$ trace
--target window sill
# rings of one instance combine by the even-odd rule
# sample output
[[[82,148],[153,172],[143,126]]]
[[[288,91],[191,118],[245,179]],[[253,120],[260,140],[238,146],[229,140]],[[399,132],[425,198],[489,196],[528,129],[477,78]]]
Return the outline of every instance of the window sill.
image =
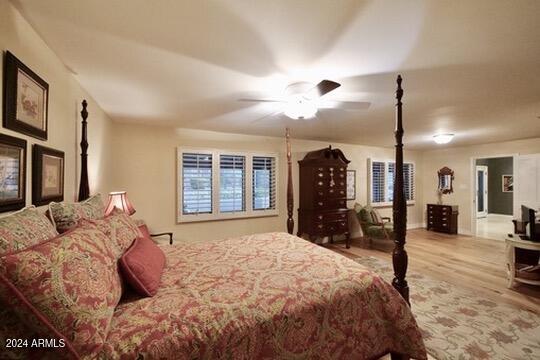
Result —
[[[382,203],[371,203],[370,206],[372,206],[374,208],[388,208],[393,206],[392,202],[386,202]],[[412,201],[407,201],[407,206],[414,206],[415,204],[415,200],[410,200]]]
[[[183,215],[179,216],[177,220],[177,224],[189,223],[200,222],[208,222],[217,221],[232,220],[249,219],[265,217],[274,217],[279,216],[279,211],[255,211],[249,214],[245,213],[226,214],[213,215],[209,214],[191,215]]]

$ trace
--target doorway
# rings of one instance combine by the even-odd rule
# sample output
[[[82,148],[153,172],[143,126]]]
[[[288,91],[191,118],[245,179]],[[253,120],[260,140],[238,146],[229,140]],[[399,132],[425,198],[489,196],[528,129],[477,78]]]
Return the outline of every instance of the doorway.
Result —
[[[483,218],[487,217],[488,213],[488,166],[482,165],[476,165],[476,210],[477,218]]]
[[[474,172],[474,188],[473,202],[475,211],[473,211],[473,220],[476,224],[472,229],[476,229],[474,234],[479,237],[504,241],[508,234],[513,232],[513,226],[512,222],[513,216],[513,165],[514,160],[513,156],[499,156],[501,157],[479,158],[475,159],[473,170]]]

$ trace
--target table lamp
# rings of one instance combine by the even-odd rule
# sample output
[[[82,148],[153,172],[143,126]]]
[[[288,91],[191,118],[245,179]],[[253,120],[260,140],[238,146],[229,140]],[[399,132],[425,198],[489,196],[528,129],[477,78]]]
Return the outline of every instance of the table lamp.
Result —
[[[136,211],[135,209],[129,200],[126,191],[118,191],[116,192],[110,192],[109,194],[108,203],[105,212],[106,216],[110,214],[116,207],[121,210],[127,214],[130,215],[134,214]]]

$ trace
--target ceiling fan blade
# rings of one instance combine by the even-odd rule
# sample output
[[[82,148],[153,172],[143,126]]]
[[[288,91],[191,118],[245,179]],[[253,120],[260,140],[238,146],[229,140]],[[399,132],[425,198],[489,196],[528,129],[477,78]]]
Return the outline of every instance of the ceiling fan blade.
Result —
[[[269,98],[265,99],[257,99],[245,98],[241,98],[237,100],[243,102],[286,102],[285,100],[281,99],[273,99]]]
[[[323,80],[319,83],[312,89],[308,92],[307,97],[312,99],[323,96],[324,95],[332,91],[341,86],[342,85],[338,83],[333,81],[327,80]]]
[[[278,114],[282,112],[281,108],[280,110],[272,112],[254,120],[251,123],[253,124],[261,121],[265,119],[273,116]]]
[[[323,103],[318,106],[321,108],[332,108],[346,110],[365,110],[369,108],[371,104],[370,102],[342,101],[324,101]]]

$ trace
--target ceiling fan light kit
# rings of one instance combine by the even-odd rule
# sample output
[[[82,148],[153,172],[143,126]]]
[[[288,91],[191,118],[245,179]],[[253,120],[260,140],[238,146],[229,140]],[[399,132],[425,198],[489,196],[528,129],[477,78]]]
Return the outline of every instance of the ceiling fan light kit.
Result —
[[[316,101],[305,98],[302,96],[298,96],[300,97],[295,97],[288,102],[284,110],[284,114],[290,118],[295,120],[300,119],[309,119],[315,117],[318,110],[318,107]]]
[[[448,133],[444,133],[446,134],[437,134],[433,136],[433,139],[435,143],[440,144],[446,144],[453,140],[454,134]]]

